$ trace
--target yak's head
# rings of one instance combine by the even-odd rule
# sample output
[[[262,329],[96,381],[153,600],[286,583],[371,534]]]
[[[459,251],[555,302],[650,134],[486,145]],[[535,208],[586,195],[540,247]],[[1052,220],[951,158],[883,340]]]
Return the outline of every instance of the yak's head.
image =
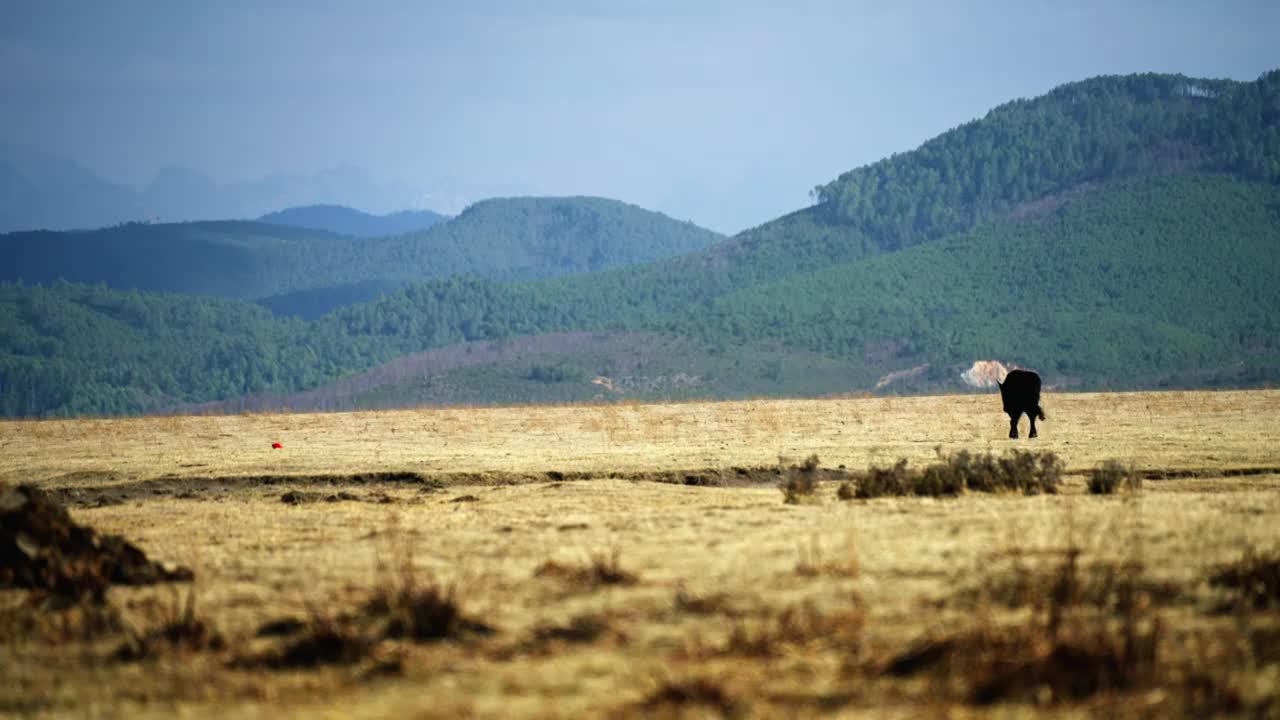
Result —
[[[994,360],[978,360],[967,370],[961,373],[961,379],[967,385],[974,388],[989,388],[993,384],[999,385],[1006,376],[1009,370],[1002,362]]]

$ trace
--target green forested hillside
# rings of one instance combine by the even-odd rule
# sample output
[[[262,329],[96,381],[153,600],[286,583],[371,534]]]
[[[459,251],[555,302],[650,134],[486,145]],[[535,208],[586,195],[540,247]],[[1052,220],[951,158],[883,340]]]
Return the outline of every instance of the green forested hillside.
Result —
[[[528,280],[650,261],[702,249],[721,237],[713,232],[623,203],[599,198],[518,198],[483,201],[456,218],[416,233],[376,238],[354,238],[274,224],[235,221],[164,224],[131,223],[92,232],[19,232],[0,236],[0,279],[41,285],[58,280],[106,284],[112,288],[175,292],[257,300],[279,312],[314,318],[340,305],[374,299],[378,294],[411,282],[467,274],[499,280]]]
[[[1,326],[0,393],[5,413],[124,412],[266,392],[293,393],[410,353],[469,341],[505,339],[565,330],[653,331],[684,339],[679,356],[690,370],[721,377],[678,393],[813,392],[868,389],[882,374],[928,363],[931,368],[905,387],[955,387],[957,373],[975,359],[994,357],[1036,367],[1054,384],[1086,388],[1237,384],[1280,381],[1280,212],[1280,189],[1218,174],[1144,176],[1101,187],[1039,217],[989,223],[971,233],[736,291],[669,313],[659,286],[646,297],[605,273],[514,286],[476,279],[453,279],[415,285],[370,304],[345,308],[314,322],[274,318],[264,310],[229,301],[119,292],[100,287],[64,284],[50,288],[0,287]],[[520,370],[508,364],[498,375],[473,367],[451,372],[476,384],[456,391],[474,402],[504,386],[494,380]],[[579,386],[610,369],[569,349],[554,361],[579,368]],[[823,383],[811,382],[817,356],[831,361]]]
[[[355,237],[366,238],[404,234],[423,230],[447,220],[446,216],[427,210],[401,211],[384,215],[373,215],[340,205],[322,204],[294,207],[266,214],[258,218],[258,222],[317,230]]]
[[[1280,368],[1280,216],[1280,187],[1240,181],[1223,175],[1185,174],[1137,177],[1100,187],[1051,213],[1030,220],[996,222],[936,242],[747,289],[719,298],[707,312],[682,319],[685,333],[715,339],[730,329],[737,341],[775,340],[793,346],[848,359],[888,346],[904,367],[923,362],[945,367],[994,356],[1044,370],[1059,381],[1093,387],[1151,385],[1175,377],[1211,379],[1229,366]]]
[[[220,221],[170,224],[129,223],[93,231],[52,232],[48,231],[16,232],[0,236],[0,280],[20,280],[28,284],[46,284],[60,280],[85,283],[103,283],[113,288],[185,293],[247,299],[291,289],[310,282],[318,274],[323,278],[336,274],[331,268],[341,259],[354,260],[351,240],[327,233],[251,222]]]
[[[670,349],[659,370],[668,378],[685,366],[702,381],[675,386],[636,380],[639,396],[809,393],[870,389],[885,373],[929,366],[891,387],[893,391],[956,388],[958,371],[976,359],[994,358],[1032,366],[1060,387],[1095,388],[1260,384],[1280,380],[1280,150],[1280,72],[1251,83],[1193,80],[1174,75],[1100,78],[1065,86],[1039,99],[1013,102],[909,152],[846,174],[816,192],[818,203],[703,250],[650,264],[535,281],[526,279],[529,267],[593,270],[609,248],[566,254],[603,235],[653,240],[669,220],[629,235],[626,207],[601,201],[492,201],[420,236],[388,239],[377,251],[383,262],[413,269],[429,264],[449,277],[410,284],[373,302],[344,306],[314,321],[282,319],[246,305],[186,297],[123,293],[94,285],[0,286],[0,410],[7,414],[140,411],[251,394],[298,392],[425,350],[570,331],[662,338]],[[618,364],[568,347],[526,368],[521,358],[452,367],[442,383],[397,376],[395,387],[365,387],[347,398],[468,401],[591,397],[590,378]],[[518,253],[487,241],[520,227]],[[469,262],[492,269],[489,279],[461,275]],[[358,282],[335,272],[329,283]]]
[[[1084,188],[1129,176],[1202,170],[1229,173],[1245,179],[1273,183],[1280,181],[1280,71],[1272,71],[1249,83],[1152,74],[1100,77],[1061,86],[1041,97],[1012,101],[915,149],[851,171],[813,190],[816,205],[741,234],[729,251],[739,274],[757,277],[781,270],[805,271],[883,251],[891,251],[964,231],[998,218],[1037,212]]]

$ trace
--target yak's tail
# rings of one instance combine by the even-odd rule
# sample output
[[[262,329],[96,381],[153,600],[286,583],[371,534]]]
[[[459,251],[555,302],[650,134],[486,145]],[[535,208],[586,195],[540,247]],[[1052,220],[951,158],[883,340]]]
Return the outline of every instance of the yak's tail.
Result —
[[[1044,411],[1041,406],[1037,406],[1037,414],[1039,420],[1046,420],[1046,416]]]

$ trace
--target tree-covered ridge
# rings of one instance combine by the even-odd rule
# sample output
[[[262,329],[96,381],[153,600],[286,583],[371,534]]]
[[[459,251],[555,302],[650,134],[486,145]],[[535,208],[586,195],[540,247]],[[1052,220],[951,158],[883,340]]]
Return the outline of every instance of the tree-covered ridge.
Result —
[[[217,221],[173,224],[128,223],[98,230],[60,232],[44,231],[16,232],[0,236],[0,280],[45,284],[60,280],[85,283],[102,282],[114,288],[197,294],[246,299],[309,283],[316,273],[327,275],[317,258],[332,264],[351,255],[351,241],[331,234],[297,228],[241,221]]]
[[[317,230],[354,237],[366,238],[404,234],[423,230],[447,220],[447,216],[427,210],[407,210],[381,215],[373,215],[340,205],[320,204],[288,208],[263,215],[258,218],[258,222]]]
[[[468,273],[499,280],[524,280],[593,271],[681,255],[707,247],[723,237],[710,230],[615,200],[593,197],[519,197],[484,200],[469,207],[455,219],[420,233],[383,240],[386,254],[415,267],[430,267],[432,278]]]
[[[884,250],[904,247],[969,228],[988,219],[1013,212],[1020,206],[1089,183],[1140,173],[1195,167],[1233,172],[1247,178],[1267,182],[1280,182],[1280,147],[1276,133],[1280,118],[1280,71],[1273,71],[1250,83],[1151,74],[1104,77],[1064,85],[1035,100],[1017,100],[993,109],[989,114],[928,141],[919,148],[846,173],[814,190],[819,212],[831,220],[863,230]]]
[[[600,198],[514,198],[479,202],[459,217],[417,233],[365,239],[266,223],[229,221],[167,224],[129,223],[92,232],[19,232],[0,236],[0,279],[38,284],[62,280],[87,283],[102,282],[113,288],[191,293],[243,299],[268,299],[267,305],[314,317],[342,302],[368,300],[385,291],[411,282],[468,274],[499,280],[528,280],[591,271],[674,256],[703,248],[722,237],[714,232],[633,206]]]
[[[1212,170],[1266,182],[1279,182],[1280,145],[1274,139],[1280,110],[1280,70],[1248,83],[1157,75],[1102,77],[1062,86],[1043,96],[1004,104],[983,117],[940,135],[918,148],[845,173],[814,190],[816,204],[743,232],[700,253],[660,265],[652,275],[679,276],[684,284],[706,288],[705,296],[815,270],[963,232],[1005,217],[1025,217],[1049,211],[1089,188],[1134,175]]]
[[[743,290],[717,299],[710,311],[684,319],[684,332],[713,338],[729,331],[732,343],[768,339],[842,358],[866,356],[889,347],[903,367],[925,362],[948,367],[991,356],[1016,361],[1089,387],[1150,385],[1164,378],[1253,359],[1275,368],[1280,362],[1280,257],[1280,188],[1237,180],[1221,175],[1188,174],[1148,176],[1111,184],[1034,221],[994,222],[967,234]]]

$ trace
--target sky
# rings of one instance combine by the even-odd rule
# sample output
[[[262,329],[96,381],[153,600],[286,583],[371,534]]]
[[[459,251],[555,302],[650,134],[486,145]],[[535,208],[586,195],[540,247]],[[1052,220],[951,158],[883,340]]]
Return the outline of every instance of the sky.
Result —
[[[109,180],[141,188],[164,166],[186,166],[225,184],[277,173],[312,174],[350,166],[413,191],[411,204],[451,214],[484,197],[511,195],[594,195],[616,198],[730,234],[809,204],[809,190],[845,171],[916,146],[1007,101],[1042,94],[1060,84],[1103,74],[1161,72],[1251,81],[1280,63],[1280,1],[990,2],[675,0],[507,0],[380,2],[195,0],[119,1],[0,0],[0,142],[26,145],[73,159]]]

